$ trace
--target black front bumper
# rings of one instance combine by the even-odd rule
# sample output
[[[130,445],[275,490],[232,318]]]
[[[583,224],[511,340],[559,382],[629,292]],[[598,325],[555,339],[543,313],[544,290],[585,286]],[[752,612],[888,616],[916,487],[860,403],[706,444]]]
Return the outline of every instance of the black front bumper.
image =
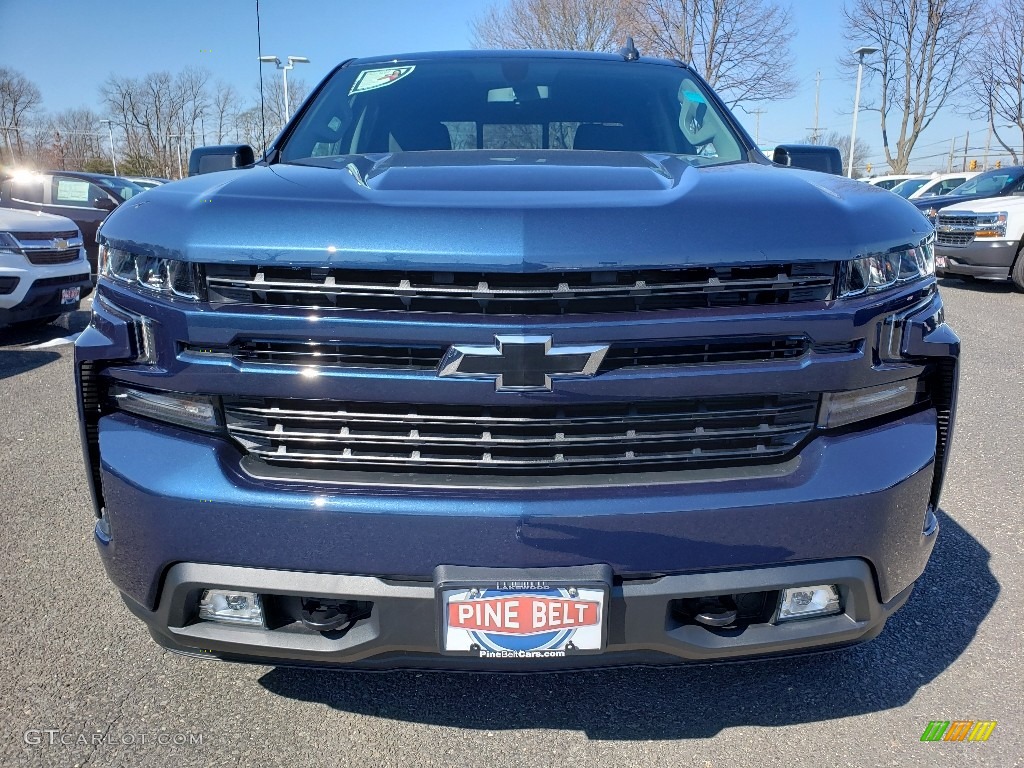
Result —
[[[79,302],[92,292],[93,284],[88,274],[77,275],[37,280],[28,290],[22,301],[10,308],[0,308],[0,325],[23,322],[74,311],[79,308]],[[61,297],[63,289],[80,287],[79,301],[72,304],[62,304]]]
[[[150,611],[125,595],[124,600],[133,613],[145,622],[157,643],[173,651],[208,658],[284,665],[340,665],[368,669],[425,668],[477,671],[551,671],[635,664],[666,664],[715,661],[822,650],[872,639],[880,633],[888,617],[908,600],[913,584],[887,602],[879,602],[872,570],[864,560],[847,559],[733,571],[680,574],[613,584],[607,612],[607,644],[604,653],[549,659],[496,660],[445,656],[440,653],[436,583],[383,580],[375,577],[325,574],[188,563],[174,565],[167,574],[156,611]],[[373,602],[372,614],[343,633],[319,633],[294,624],[271,629],[226,625],[196,619],[198,599],[205,588],[231,588],[267,594],[341,598]],[[754,623],[739,629],[716,629],[679,621],[670,608],[674,599],[775,589],[812,584],[837,584],[842,597],[841,614],[782,623]]]

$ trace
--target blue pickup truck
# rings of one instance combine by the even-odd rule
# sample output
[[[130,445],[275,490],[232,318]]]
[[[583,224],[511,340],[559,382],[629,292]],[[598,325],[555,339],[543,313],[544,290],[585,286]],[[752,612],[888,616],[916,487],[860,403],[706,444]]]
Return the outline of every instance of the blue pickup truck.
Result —
[[[96,513],[95,538],[107,572],[128,606],[163,647],[197,656],[271,663],[521,671],[744,658],[837,647],[872,638],[909,596],[933,549],[955,412],[959,340],[946,324],[934,276],[932,227],[909,202],[857,181],[769,163],[707,83],[681,62],[638,57],[630,47],[621,54],[477,51],[346,60],[319,85],[258,163],[242,146],[197,150],[194,177],[159,187],[113,211],[100,230],[101,264],[92,322],[75,345],[81,433]]]

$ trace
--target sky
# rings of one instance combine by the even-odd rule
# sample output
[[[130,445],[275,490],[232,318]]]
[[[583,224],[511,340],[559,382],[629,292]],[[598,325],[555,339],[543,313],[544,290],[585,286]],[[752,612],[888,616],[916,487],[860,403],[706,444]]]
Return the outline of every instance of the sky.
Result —
[[[84,106],[99,109],[98,86],[112,73],[134,77],[161,70],[176,72],[191,64],[209,69],[215,79],[232,83],[247,100],[255,93],[259,70],[254,0],[0,0],[0,65],[21,71],[41,89],[44,109],[52,111]],[[311,87],[341,61],[354,56],[467,48],[471,45],[470,20],[482,13],[493,0],[373,0],[260,0],[262,53],[285,59],[288,55],[309,57],[310,64],[298,64],[291,77],[301,77]],[[736,115],[763,147],[803,141],[814,124],[815,74],[820,70],[819,130],[850,134],[855,84],[840,75],[836,58],[848,46],[842,37],[841,0],[790,0],[796,35],[791,46],[799,92],[791,99],[747,107],[763,109],[758,126],[756,116],[738,110]],[[966,131],[971,133],[969,157],[981,158],[986,135],[984,121],[969,121],[948,108],[919,139],[912,170],[929,171],[945,167],[951,139],[955,137],[959,164]],[[856,135],[870,145],[874,174],[885,169],[878,112],[861,111]],[[871,88],[866,84],[861,104],[872,101]],[[264,77],[279,76],[272,65],[265,65]]]

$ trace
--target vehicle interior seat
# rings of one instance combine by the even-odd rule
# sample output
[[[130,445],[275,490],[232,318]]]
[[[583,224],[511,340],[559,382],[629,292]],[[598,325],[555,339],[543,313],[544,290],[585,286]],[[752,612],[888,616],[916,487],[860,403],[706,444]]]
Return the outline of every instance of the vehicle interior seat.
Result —
[[[613,151],[639,151],[652,148],[644,147],[640,136],[623,126],[594,123],[584,123],[577,128],[573,143],[573,149],[579,149]]]
[[[389,152],[443,150],[452,150],[452,143],[449,128],[440,122],[404,122],[392,127],[389,136]]]

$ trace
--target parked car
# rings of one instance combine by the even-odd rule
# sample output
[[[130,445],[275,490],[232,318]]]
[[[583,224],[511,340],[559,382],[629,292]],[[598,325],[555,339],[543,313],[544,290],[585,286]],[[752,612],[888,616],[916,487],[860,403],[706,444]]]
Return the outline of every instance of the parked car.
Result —
[[[899,183],[890,189],[891,192],[907,199],[930,182],[928,177],[922,176],[909,179]]]
[[[80,230],[84,239],[87,256],[93,274],[97,272],[98,249],[96,234],[98,227],[112,210],[135,194],[140,194],[145,190],[124,178],[92,173],[64,171],[48,171],[39,173],[9,173],[0,179],[0,207],[41,211],[70,218]]]
[[[887,190],[891,190],[899,184],[907,180],[920,177],[916,174],[902,174],[900,175],[886,175],[861,179],[866,183]]]
[[[148,177],[126,176],[121,178],[123,178],[144,189],[149,189],[169,182],[171,180],[158,177]]]
[[[81,233],[72,221],[67,218],[0,207],[0,325],[40,325],[52,322],[67,312],[77,310],[81,299],[91,292],[92,286]]]
[[[94,536],[107,573],[131,610],[168,649],[207,658],[309,664],[517,671],[765,656],[844,645],[873,638],[909,596],[934,547],[955,407],[959,340],[946,323],[934,275],[932,228],[906,200],[842,177],[772,165],[694,68],[672,61],[642,57],[628,44],[619,55],[589,52],[479,51],[353,59],[332,70],[255,165],[248,145],[195,150],[189,178],[145,192],[144,204],[119,207],[101,228],[102,268],[92,322],[75,344],[83,452],[96,512]]]
[[[982,199],[1008,196],[1024,191],[1024,166],[1011,166],[1005,168],[987,171],[978,175],[962,184],[946,195],[915,199],[910,202],[923,212],[934,226],[939,211],[946,207],[960,203]]]
[[[949,205],[938,212],[936,230],[936,270],[939,275],[946,276],[1011,281],[1017,290],[1024,292],[1024,190],[1012,195]]]
[[[951,193],[960,185],[977,176],[981,172],[961,172],[957,173],[934,174],[928,181],[911,194],[907,198],[913,200],[925,197],[943,196]]]

